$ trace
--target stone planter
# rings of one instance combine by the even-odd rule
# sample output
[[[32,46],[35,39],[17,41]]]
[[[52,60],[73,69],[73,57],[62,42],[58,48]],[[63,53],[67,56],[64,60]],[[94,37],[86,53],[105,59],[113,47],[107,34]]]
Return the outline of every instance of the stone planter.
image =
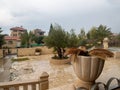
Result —
[[[37,56],[41,54],[40,52],[35,52],[36,57]]]
[[[72,61],[68,58],[69,59],[52,59],[51,58],[50,63],[58,65],[66,64],[71,62]]]
[[[72,56],[71,60],[72,58],[72,63],[74,70],[76,74],[79,79],[76,83],[75,81],[75,86],[78,87],[84,87],[88,89],[89,90],[90,90],[91,87],[94,83],[95,85],[95,80],[98,78],[102,71],[104,66],[104,60],[101,59],[96,57],[90,56],[79,56],[75,57],[77,56]]]

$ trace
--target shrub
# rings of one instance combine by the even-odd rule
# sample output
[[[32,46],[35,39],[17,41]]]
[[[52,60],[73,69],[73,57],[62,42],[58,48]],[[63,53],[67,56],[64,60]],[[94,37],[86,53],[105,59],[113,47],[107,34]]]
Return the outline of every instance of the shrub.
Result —
[[[39,48],[36,48],[35,51],[36,52],[40,52],[43,51]]]

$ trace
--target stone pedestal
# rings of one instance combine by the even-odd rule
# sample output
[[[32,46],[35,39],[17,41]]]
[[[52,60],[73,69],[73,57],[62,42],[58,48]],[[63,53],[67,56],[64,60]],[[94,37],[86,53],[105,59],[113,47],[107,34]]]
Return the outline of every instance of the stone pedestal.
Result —
[[[108,49],[109,45],[108,47],[108,42],[109,42],[108,38],[104,38],[103,43],[103,47],[104,49]]]

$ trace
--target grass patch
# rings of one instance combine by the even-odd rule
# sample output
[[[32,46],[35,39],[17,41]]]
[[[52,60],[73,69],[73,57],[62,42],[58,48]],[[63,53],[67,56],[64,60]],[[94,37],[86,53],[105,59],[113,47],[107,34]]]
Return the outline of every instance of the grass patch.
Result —
[[[23,58],[24,57],[20,58],[14,58],[10,59],[13,61],[11,62],[18,61],[25,61],[30,59],[25,57]]]

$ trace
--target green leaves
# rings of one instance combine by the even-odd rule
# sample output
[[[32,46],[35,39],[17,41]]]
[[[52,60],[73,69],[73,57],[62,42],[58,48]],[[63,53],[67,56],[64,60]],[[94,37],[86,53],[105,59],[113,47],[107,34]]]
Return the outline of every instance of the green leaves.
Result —
[[[67,43],[66,33],[62,28],[61,26],[56,24],[55,26],[50,27],[49,35],[44,39],[45,44],[49,47],[58,47],[65,48]]]
[[[71,29],[70,33],[67,34],[68,40],[67,48],[68,47],[78,47],[79,45],[79,39],[77,35],[75,34],[74,29]]]
[[[2,45],[5,44],[4,36],[6,35],[1,34],[2,31],[0,27],[0,48],[2,48]]]
[[[90,43],[91,45],[91,42],[94,46],[98,45],[98,44],[103,42],[103,39],[107,37],[110,38],[112,34],[109,27],[108,29],[107,26],[103,25],[99,25],[98,27],[92,27],[90,31],[87,33],[88,43]]]
[[[49,48],[53,47],[55,51],[56,50],[58,54],[58,55],[60,58],[63,57],[64,53],[64,48],[69,47],[77,47],[79,42],[79,40],[75,33],[73,29],[72,28],[70,33],[67,32],[63,29],[62,28],[60,25],[56,24],[54,26],[51,24],[48,36],[45,38],[44,37],[45,46],[46,44]]]
[[[33,39],[33,35],[31,31],[29,32],[27,31],[21,35],[21,44],[26,46],[29,47],[30,47],[30,45]]]

